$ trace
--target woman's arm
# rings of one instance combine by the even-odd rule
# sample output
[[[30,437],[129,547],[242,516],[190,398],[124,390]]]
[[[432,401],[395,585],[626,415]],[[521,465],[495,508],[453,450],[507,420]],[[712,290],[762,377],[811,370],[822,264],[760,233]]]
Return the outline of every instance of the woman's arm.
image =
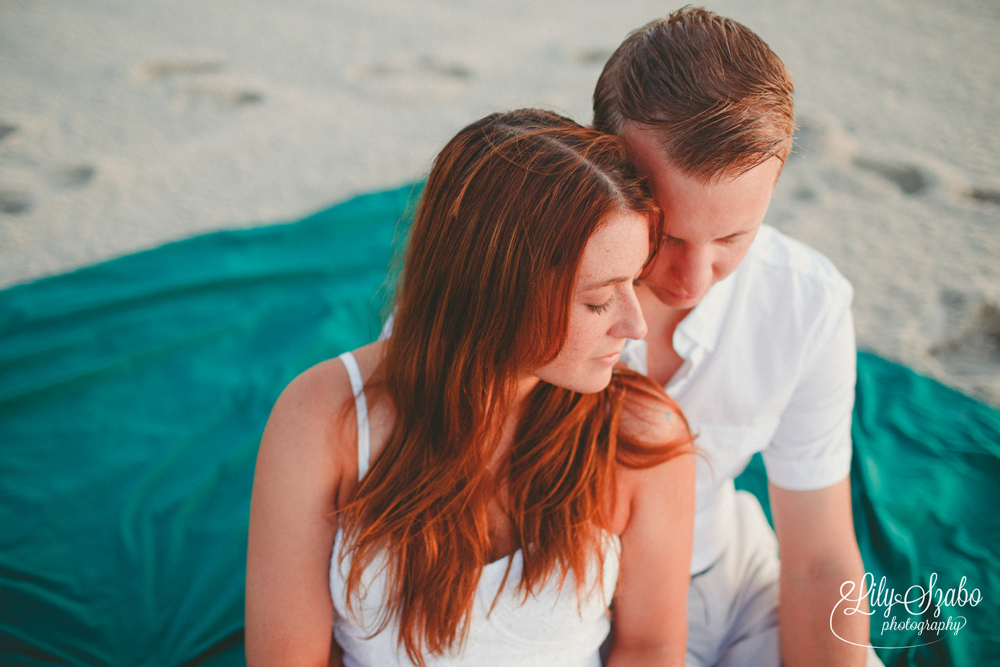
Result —
[[[246,654],[248,665],[340,665],[339,654],[332,639],[333,609],[329,591],[329,567],[336,525],[334,516],[343,471],[350,466],[350,438],[356,438],[356,428],[349,427],[355,412],[339,408],[352,397],[346,371],[340,361],[332,360],[314,367],[294,380],[280,396],[268,420],[257,458],[250,513],[246,587]]]
[[[686,453],[646,470],[621,469],[619,502],[628,502],[629,517],[621,534],[622,552],[620,572],[614,602],[612,641],[608,667],[647,665],[668,666],[684,664],[687,633],[686,601],[688,591],[694,517],[694,455]],[[661,416],[656,427],[668,432],[681,428],[679,419]]]

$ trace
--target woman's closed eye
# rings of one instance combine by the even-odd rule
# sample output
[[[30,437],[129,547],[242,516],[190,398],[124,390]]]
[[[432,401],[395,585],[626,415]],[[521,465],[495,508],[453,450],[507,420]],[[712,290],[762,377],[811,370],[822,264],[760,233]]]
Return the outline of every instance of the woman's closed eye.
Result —
[[[604,312],[610,307],[611,299],[610,297],[608,300],[601,304],[587,304],[587,306],[591,311],[599,314]]]

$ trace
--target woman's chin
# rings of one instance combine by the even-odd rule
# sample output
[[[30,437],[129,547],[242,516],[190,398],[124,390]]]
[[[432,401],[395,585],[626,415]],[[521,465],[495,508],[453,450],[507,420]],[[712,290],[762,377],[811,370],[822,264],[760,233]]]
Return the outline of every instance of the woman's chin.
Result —
[[[607,370],[586,378],[581,378],[578,382],[574,382],[572,386],[563,387],[573,391],[584,394],[588,394],[597,393],[607,388],[611,380],[613,367],[609,366]]]

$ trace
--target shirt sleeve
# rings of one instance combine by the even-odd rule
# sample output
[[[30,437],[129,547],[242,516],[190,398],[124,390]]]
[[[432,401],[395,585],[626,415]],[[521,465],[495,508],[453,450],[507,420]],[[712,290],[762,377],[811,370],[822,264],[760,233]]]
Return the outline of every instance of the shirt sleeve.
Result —
[[[849,474],[852,453],[851,426],[856,380],[856,347],[853,320],[850,308],[852,293],[849,284],[844,292],[828,302],[809,338],[797,384],[783,413],[772,441],[762,452],[770,483],[788,490],[813,490],[827,487],[840,481]]]

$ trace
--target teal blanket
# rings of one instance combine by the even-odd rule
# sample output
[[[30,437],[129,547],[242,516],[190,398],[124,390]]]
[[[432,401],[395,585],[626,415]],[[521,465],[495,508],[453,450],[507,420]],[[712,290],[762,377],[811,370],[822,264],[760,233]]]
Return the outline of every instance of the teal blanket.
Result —
[[[293,224],[211,234],[0,292],[0,663],[14,665],[243,665],[242,641],[245,546],[251,484],[257,443],[271,406],[284,385],[308,366],[373,339],[379,330],[387,270],[398,227],[406,224],[411,187],[359,197]],[[982,603],[943,608],[940,618],[964,616],[966,625],[927,645],[929,631],[887,628],[880,608],[871,620],[876,645],[903,647],[879,650],[887,665],[984,665],[1000,654],[1000,553],[1000,412],[872,355],[860,354],[854,434],[856,448],[852,474],[856,528],[868,571],[901,594],[912,584],[927,588],[935,572],[938,588],[979,589]],[[758,459],[739,482],[760,495],[765,485]]]

